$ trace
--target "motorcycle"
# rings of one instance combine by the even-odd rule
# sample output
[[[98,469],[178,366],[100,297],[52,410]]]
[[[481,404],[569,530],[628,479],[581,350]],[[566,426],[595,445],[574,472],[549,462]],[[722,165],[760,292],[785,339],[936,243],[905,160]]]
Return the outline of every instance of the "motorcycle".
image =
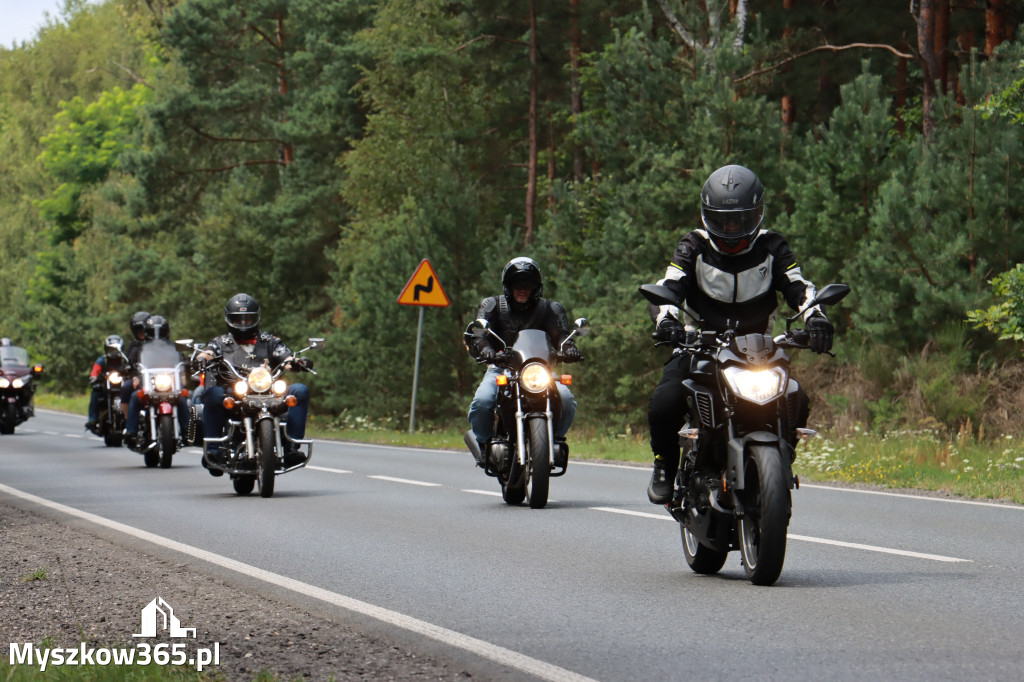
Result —
[[[96,425],[92,432],[96,435],[103,438],[106,446],[111,447],[121,447],[123,440],[123,433],[125,426],[125,416],[122,408],[121,393],[124,376],[121,372],[115,369],[109,369],[97,376],[97,381],[101,384],[103,392],[103,399],[100,404]],[[118,348],[127,364],[127,359],[119,346]]]
[[[787,320],[785,333],[774,338],[766,334],[737,334],[734,330],[689,332],[685,340],[675,345],[690,358],[690,377],[683,382],[688,417],[679,433],[682,452],[671,501],[664,506],[680,526],[684,555],[691,570],[701,574],[716,574],[723,566],[729,551],[739,550],[746,578],[756,585],[773,585],[780,576],[785,557],[787,530],[792,509],[791,490],[800,486],[792,470],[797,440],[817,435],[814,430],[797,427],[801,405],[799,384],[790,376],[788,349],[808,349],[809,333],[803,329],[791,330],[791,324],[813,306],[836,304],[850,292],[848,285],[832,284],[822,289],[801,311]],[[653,305],[682,305],[673,291],[665,286],[642,285],[639,292]]]
[[[0,434],[9,435],[15,433],[15,427],[34,415],[34,397],[36,380],[43,372],[42,364],[30,365],[27,351],[23,348],[15,346],[1,346],[0,351]]]
[[[552,366],[569,340],[576,336],[583,337],[590,333],[590,325],[586,318],[578,318],[570,334],[555,353],[544,330],[529,329],[521,330],[511,348],[491,329],[487,320],[477,319],[468,325],[464,339],[479,338],[489,334],[501,344],[501,349],[492,362],[504,370],[496,379],[499,387],[495,412],[496,425],[495,435],[490,444],[486,473],[499,479],[504,502],[515,506],[526,500],[531,508],[543,508],[547,503],[550,478],[564,475],[568,465],[568,451],[554,441],[553,432],[560,405],[555,382],[571,386],[572,375],[554,375]],[[473,431],[465,433],[465,442],[476,460],[482,459]]]
[[[137,440],[136,451],[143,455],[146,467],[170,468],[181,438],[174,408],[183,409],[189,392],[184,383],[184,363],[181,355],[171,341],[164,339],[153,339],[146,342],[141,348],[137,370],[140,382],[137,394],[142,405]]]
[[[261,497],[268,498],[274,494],[276,477],[306,466],[311,458],[313,441],[309,439],[293,439],[287,434],[282,416],[296,403],[295,397],[287,394],[288,384],[281,376],[285,370],[283,364],[273,371],[263,364],[255,366],[236,365],[223,356],[216,356],[205,364],[208,377],[212,366],[219,363],[221,376],[228,375],[234,379],[233,385],[227,386],[223,404],[228,416],[225,435],[221,437],[203,437],[203,465],[218,475],[228,474],[238,495],[248,495],[257,487]],[[297,361],[304,352],[323,346],[324,338],[310,338],[307,347],[293,354],[293,364],[301,370],[315,374],[314,370]],[[191,430],[202,434],[202,405],[193,405]],[[192,349],[194,360],[204,348],[190,339],[183,339],[176,342],[182,347]],[[209,457],[211,445],[219,450],[222,459],[216,460]]]

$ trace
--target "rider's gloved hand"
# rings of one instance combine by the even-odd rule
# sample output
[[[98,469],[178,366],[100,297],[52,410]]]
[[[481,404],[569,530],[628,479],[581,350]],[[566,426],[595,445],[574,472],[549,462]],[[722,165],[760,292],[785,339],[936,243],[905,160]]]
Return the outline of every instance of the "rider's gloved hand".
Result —
[[[477,359],[483,362],[489,363],[493,363],[496,356],[495,350],[489,345],[485,345],[479,350]]]
[[[90,376],[89,380],[89,384],[91,387],[95,387],[99,384],[100,380],[100,376]]]
[[[569,342],[565,347],[560,354],[562,361],[569,363],[579,362],[583,360],[583,356],[573,342]]]
[[[816,353],[823,353],[828,352],[831,348],[833,343],[834,327],[823,315],[816,314],[807,320],[805,327],[809,334],[809,348]]]
[[[313,362],[311,358],[301,357],[294,360],[295,371],[311,371],[313,367]]]
[[[669,342],[675,344],[685,342],[686,332],[685,327],[677,320],[671,317],[665,317],[658,325],[653,337],[659,341]]]

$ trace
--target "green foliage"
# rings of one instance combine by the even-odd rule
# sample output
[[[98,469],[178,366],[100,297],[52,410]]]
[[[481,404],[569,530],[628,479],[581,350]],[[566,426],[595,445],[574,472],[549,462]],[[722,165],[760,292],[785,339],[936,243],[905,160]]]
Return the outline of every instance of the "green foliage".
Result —
[[[1024,341],[1024,264],[1018,263],[1013,269],[1005,272],[990,280],[991,290],[997,302],[985,309],[976,309],[967,312],[967,320],[973,323],[976,328],[984,328],[999,335],[1002,340]]]

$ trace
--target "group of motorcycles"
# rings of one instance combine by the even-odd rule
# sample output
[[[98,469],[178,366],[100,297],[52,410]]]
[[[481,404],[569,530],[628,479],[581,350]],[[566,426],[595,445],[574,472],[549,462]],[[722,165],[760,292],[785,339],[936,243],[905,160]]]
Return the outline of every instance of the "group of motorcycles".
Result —
[[[248,495],[256,488],[262,497],[273,496],[276,476],[306,466],[312,454],[312,441],[292,439],[286,434],[284,416],[296,399],[287,394],[288,384],[282,377],[282,367],[274,371],[256,362],[238,365],[219,355],[205,362],[197,360],[204,347],[192,339],[170,340],[158,338],[145,341],[134,369],[138,379],[136,393],[140,404],[139,426],[133,450],[142,455],[147,467],[170,468],[175,453],[183,446],[203,446],[203,463],[217,476],[228,475],[237,494]],[[204,438],[200,389],[192,394],[187,386],[216,364],[235,380],[223,401],[228,417],[225,436]],[[117,370],[108,370],[99,376],[104,392],[95,433],[103,438],[108,447],[122,446],[127,410],[122,407],[122,383],[131,380]],[[297,359],[308,351],[322,346],[324,338],[311,338],[307,347],[293,355]],[[188,420],[178,421],[175,410],[187,410]],[[211,447],[224,455],[215,460],[208,455]],[[301,371],[316,372],[304,364],[295,363]],[[179,349],[192,352],[187,361]],[[129,359],[120,350],[126,366]],[[183,434],[180,423],[188,424]]]

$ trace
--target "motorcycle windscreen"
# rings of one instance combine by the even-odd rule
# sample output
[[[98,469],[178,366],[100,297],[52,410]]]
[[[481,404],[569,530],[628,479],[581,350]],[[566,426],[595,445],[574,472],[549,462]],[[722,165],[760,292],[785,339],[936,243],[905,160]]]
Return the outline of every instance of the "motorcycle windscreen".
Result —
[[[168,340],[160,339],[147,342],[141,349],[139,362],[143,367],[150,368],[175,368],[181,361],[181,355],[177,350],[174,344]]]
[[[23,348],[14,346],[5,346],[0,348],[0,365],[5,368],[26,368],[29,364],[27,351]]]
[[[549,364],[551,359],[552,351],[546,332],[542,330],[534,329],[528,329],[520,331],[513,346],[513,351],[520,355],[521,359],[525,361],[537,359]]]

